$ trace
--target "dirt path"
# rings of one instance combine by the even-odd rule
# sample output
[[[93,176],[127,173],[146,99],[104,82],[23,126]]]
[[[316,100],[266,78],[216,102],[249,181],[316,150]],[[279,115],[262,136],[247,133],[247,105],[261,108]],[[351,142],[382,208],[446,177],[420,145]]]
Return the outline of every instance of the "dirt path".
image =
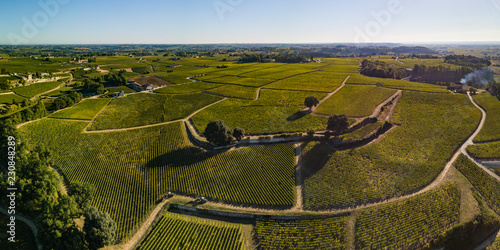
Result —
[[[0,93],[0,95],[4,95],[15,94],[14,92],[7,92],[3,93]]]
[[[21,221],[28,225],[32,231],[34,236],[35,236],[35,241],[38,248],[39,249],[41,250],[42,248],[42,247],[38,241],[37,237],[38,233],[38,230],[34,222],[31,220],[21,215],[16,214],[14,216],[16,219]],[[0,212],[8,216],[11,216],[4,208],[0,207]]]
[[[320,100],[317,106],[316,106],[311,109],[311,114],[316,115],[323,115],[321,114],[316,114],[315,111],[322,103],[331,97],[339,91],[345,86],[347,81],[351,76],[352,75],[348,75],[341,84],[340,86],[333,91],[331,92],[326,96]]]
[[[297,143],[295,144],[296,148],[296,158],[295,156],[296,164],[296,184],[295,182],[296,190],[296,205],[290,210],[301,211],[302,211],[303,204],[302,189],[303,180],[302,179],[302,167],[301,169],[302,163],[302,143]]]
[[[486,120],[487,115],[484,109],[477,104],[470,94],[471,93],[467,93],[468,96],[471,102],[480,110],[482,114],[482,118],[480,123],[478,127],[472,136],[464,143],[460,149],[460,151],[478,166],[484,170],[487,173],[498,181],[500,182],[500,177],[493,172],[468,154],[466,150],[467,146],[475,144],[473,142],[474,139],[477,135],[482,129]]]
[[[373,112],[369,117],[378,117],[382,110],[382,106],[383,107],[393,100],[399,99],[402,94],[403,91],[401,90],[397,90],[396,93],[381,103],[375,108]],[[397,106],[395,105],[394,104],[392,109],[391,107],[391,111]],[[388,116],[392,116],[392,112],[391,114]]]
[[[152,224],[161,210],[168,201],[168,199],[166,199],[159,204],[157,206],[151,213],[147,220],[143,223],[139,229],[130,240],[123,244],[120,244],[116,246],[119,249],[124,249],[129,250],[135,249],[140,242],[146,235],[147,232],[149,231]]]
[[[35,100],[37,98],[46,94],[57,90],[61,88],[63,88],[61,87],[67,83],[65,82],[64,82],[57,87],[51,90],[38,94],[29,100],[31,101]],[[71,73],[70,75],[69,81],[70,83],[73,79],[73,75]]]

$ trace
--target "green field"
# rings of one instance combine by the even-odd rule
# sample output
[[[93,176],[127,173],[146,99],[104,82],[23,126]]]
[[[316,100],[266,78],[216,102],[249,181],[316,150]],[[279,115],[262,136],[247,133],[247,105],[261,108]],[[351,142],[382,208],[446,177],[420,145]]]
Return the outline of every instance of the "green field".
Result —
[[[171,94],[181,94],[197,92],[213,89],[221,86],[223,85],[213,83],[199,82],[191,82],[193,83],[188,83],[175,85],[171,85],[158,89],[154,91],[158,93]]]
[[[278,81],[269,85],[265,86],[265,88],[274,89],[294,90],[313,91],[331,92],[341,85],[347,76],[347,74],[343,73],[339,73],[327,72],[319,71],[300,75]]]
[[[393,79],[386,78],[382,78],[370,77],[359,74],[351,75],[351,78],[346,83],[352,84],[356,84],[375,85],[379,82],[383,87],[397,89],[419,91],[425,92],[440,93],[445,93],[449,92],[446,87],[437,85],[415,82],[405,81]]]
[[[500,100],[488,93],[481,93],[473,96],[475,101],[486,111],[487,115],[486,121],[483,128],[474,140],[476,142],[484,142],[489,141],[500,140]]]
[[[25,125],[20,130],[31,145],[45,145],[53,152],[54,166],[61,170],[70,183],[78,182],[93,184],[96,189],[92,205],[110,214],[118,225],[118,238],[123,239],[130,235],[156,205],[155,202],[168,191],[192,196],[202,195],[213,201],[260,206],[291,207],[295,202],[295,150],[293,144],[247,147],[225,152],[208,153],[191,145],[180,122],[161,126],[125,131],[84,134],[82,132],[89,122],[54,119],[44,119]]]
[[[386,198],[403,195],[419,189],[429,184],[440,173],[455,150],[475,129],[480,120],[480,112],[471,104],[466,95],[436,94],[416,92],[405,92],[397,107],[392,121],[401,125],[388,133],[379,141],[370,145],[345,151],[329,152],[329,147],[321,144],[314,145],[303,151],[304,181],[303,191],[304,195],[304,207],[308,209],[319,210],[334,208],[342,208],[381,200]]]
[[[500,183],[494,178],[488,174],[474,163],[468,158],[464,155],[460,155],[454,165],[471,183],[481,194],[490,207],[498,214],[500,211]]]
[[[479,144],[475,145],[471,145],[467,147],[467,152],[472,156],[475,158],[488,159],[500,159],[500,142],[493,142],[491,143]]]
[[[158,223],[142,243],[138,249],[140,250],[176,249],[243,249],[243,243],[241,230],[239,225],[191,217],[175,214],[167,213]]]
[[[307,115],[303,116],[301,115],[297,116],[300,109],[304,108],[304,100],[307,96],[314,95],[320,100],[327,93],[310,92],[286,91],[282,91],[262,89],[260,98],[256,101],[252,101],[229,99],[208,108],[195,115],[192,119],[199,131],[203,131],[206,126],[211,120],[218,119],[223,120],[229,127],[241,127],[249,134],[288,132],[304,132],[310,130],[318,130],[326,128],[326,123],[328,118],[324,117]]]
[[[346,85],[331,97],[325,101],[317,108],[316,113],[331,115],[338,114],[336,115],[344,114],[351,117],[362,117],[371,115],[377,105],[378,105],[390,97],[395,94],[396,90],[372,86]]]
[[[26,98],[31,98],[48,91],[52,89],[54,89],[63,84],[63,83],[58,81],[56,82],[45,82],[33,84],[24,87],[20,87],[12,89],[12,91],[21,96],[28,97]]]
[[[70,119],[87,120],[92,120],[110,101],[110,99],[87,99],[82,101],[76,105],[68,109],[57,112],[50,116],[52,118]]]
[[[125,93],[132,93],[137,92],[129,87],[125,86],[117,86],[115,87],[106,87],[106,91],[107,90],[111,93],[113,93],[123,91]]]
[[[208,90],[208,92],[228,97],[238,98],[252,100],[256,97],[257,88],[252,87],[248,87],[236,85],[227,85],[223,86]]]
[[[81,88],[79,87],[75,87],[77,88],[70,86],[65,86],[67,87],[62,87],[54,91],[48,93],[43,96],[56,97],[57,97],[61,96],[65,94],[69,91],[75,91]]]
[[[337,217],[309,220],[269,220],[257,219],[255,227],[256,236],[260,249],[345,249],[346,226],[347,216],[341,216]]]
[[[217,83],[228,84],[232,84],[245,86],[254,87],[259,87],[270,83],[274,81],[275,80],[244,77],[234,76],[220,76],[222,77],[211,78],[203,81],[208,82]]]
[[[89,130],[119,129],[166,122],[185,118],[195,111],[221,99],[222,98],[211,95],[200,93],[181,95],[165,95],[157,94],[141,93],[127,96],[123,98],[113,99],[110,103],[89,128]]]
[[[382,205],[363,210],[356,220],[356,249],[416,249],[425,245],[429,240],[441,235],[441,233],[459,222],[460,200],[460,193],[457,186],[449,184],[434,189],[425,193],[396,202]]]
[[[0,104],[8,104],[17,103],[21,102],[27,98],[25,98],[15,94],[3,94],[1,95],[0,96]]]
[[[381,122],[378,122],[374,123],[368,124],[350,133],[349,133],[342,135],[341,136],[341,137],[344,141],[349,140],[358,140],[381,127],[382,127],[383,123]]]
[[[51,59],[50,61],[46,61],[41,59],[23,58],[10,58],[6,60],[0,60],[0,68],[4,68],[8,71],[12,73],[43,72],[51,73],[60,71],[61,69],[65,69],[70,68],[76,65],[67,63],[70,58],[59,58]]]
[[[19,250],[34,250],[38,249],[36,245],[35,238],[31,230],[28,225],[21,221],[17,219],[15,221],[15,238],[16,242],[14,243],[8,241],[7,237],[12,237],[7,233],[10,229],[7,225],[10,221],[9,217],[0,212],[0,221],[2,230],[2,234],[0,244],[0,249]]]

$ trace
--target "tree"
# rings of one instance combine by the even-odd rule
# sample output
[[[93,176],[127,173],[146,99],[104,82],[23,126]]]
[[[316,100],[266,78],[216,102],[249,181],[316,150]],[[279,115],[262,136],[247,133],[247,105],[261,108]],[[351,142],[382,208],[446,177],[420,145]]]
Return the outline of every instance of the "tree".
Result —
[[[116,225],[115,221],[111,218],[109,214],[101,211],[94,207],[89,207],[86,211],[84,215],[85,217],[85,221],[83,229],[85,233],[85,238],[87,241],[89,249],[97,249],[114,243],[116,235]]]
[[[344,115],[334,115],[330,117],[329,118],[327,125],[327,129],[332,131],[334,133],[333,134],[337,135],[345,133],[349,127],[348,118]]]
[[[232,142],[233,139],[232,132],[227,125],[225,125],[223,121],[219,120],[214,120],[209,122],[206,128],[204,133],[203,133],[207,140],[208,141],[215,144],[215,145],[220,146],[227,145]]]
[[[310,96],[305,98],[304,105],[310,109],[314,106],[315,108],[319,103],[319,102],[317,98],[313,96]]]
[[[236,127],[238,128],[233,129],[233,130],[232,134],[234,138],[238,141],[240,141],[244,138],[245,134],[245,133],[244,129],[240,128]]]
[[[477,89],[473,87],[471,87],[470,89],[469,87],[469,92],[473,95],[475,95],[477,93]]]
[[[92,185],[87,183],[84,184],[76,182],[71,184],[69,193],[76,202],[78,205],[80,209],[84,209],[88,207],[89,206],[89,202],[93,199],[93,194],[95,190],[95,189]]]
[[[77,228],[74,219],[80,217],[82,213],[73,199],[67,195],[63,195],[57,199],[57,201],[53,206],[49,205],[45,206],[43,214],[38,217],[38,225],[40,225],[39,239],[46,249],[84,249],[84,241],[81,233]]]

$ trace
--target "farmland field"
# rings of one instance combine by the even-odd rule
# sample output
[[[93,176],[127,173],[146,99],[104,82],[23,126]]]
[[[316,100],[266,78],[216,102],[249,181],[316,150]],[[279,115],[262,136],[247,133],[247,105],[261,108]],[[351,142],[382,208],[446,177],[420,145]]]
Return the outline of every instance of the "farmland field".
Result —
[[[323,72],[314,72],[300,75],[289,78],[275,82],[269,85],[265,86],[265,88],[274,89],[295,90],[314,91],[331,92],[341,85],[341,84],[347,76],[347,74],[341,73]]]
[[[63,95],[67,93],[65,92],[71,91],[75,91],[79,89],[80,89],[80,87],[64,86],[66,87],[62,87],[54,91],[48,93],[43,96],[54,97],[58,97]]]
[[[19,220],[15,221],[16,225],[15,226],[15,238],[16,242],[14,244],[6,239],[8,235],[6,231],[9,230],[6,224],[10,223],[9,217],[0,212],[0,221],[2,228],[6,230],[2,234],[2,239],[0,242],[0,249],[19,250],[36,250],[37,248],[34,235],[28,225],[23,222]]]
[[[242,249],[243,244],[241,231],[239,225],[221,222],[217,222],[209,220],[169,213],[168,213],[158,222],[153,231],[147,237],[138,249],[141,250],[153,249],[151,250],[164,249],[203,249],[207,248],[216,249]]]
[[[487,112],[487,116],[485,124],[481,131],[474,140],[476,142],[483,142],[487,141],[500,140],[500,100],[488,93],[481,93],[473,96],[474,100]]]
[[[211,95],[199,93],[183,95],[172,95],[174,96],[144,93],[125,96],[124,98],[113,99],[110,103],[89,128],[91,130],[113,129],[134,127],[139,126],[165,122],[181,119],[186,117],[195,111],[221,99],[222,98]]]
[[[473,145],[468,146],[467,149],[468,153],[475,158],[488,159],[500,159],[500,142],[493,142],[489,143]]]
[[[13,92],[21,96],[28,97],[26,98],[31,98],[36,96],[39,94],[43,93],[52,89],[54,89],[63,84],[63,83],[58,81],[56,82],[45,82],[33,84],[24,87],[20,87],[12,89]]]
[[[236,85],[226,85],[224,86],[219,87],[209,90],[208,92],[217,94],[229,97],[245,99],[253,100],[256,96],[257,88],[252,87],[248,87]]]
[[[419,195],[396,202],[382,205],[376,207],[363,210],[356,220],[356,249],[380,249],[384,248],[395,249],[414,249],[425,245],[428,241],[459,222],[460,200],[460,193],[458,187],[453,184],[448,184]]]
[[[498,213],[500,212],[500,183],[494,178],[488,174],[474,163],[470,159],[463,155],[460,155],[454,165],[471,183],[476,189],[480,192],[484,199],[493,210]]]
[[[206,152],[191,145],[187,138],[180,122],[160,126],[134,130],[103,133],[81,134],[89,122],[54,119],[44,119],[25,125],[20,129],[31,145],[45,145],[53,152],[54,166],[62,170],[69,183],[78,182],[93,184],[96,190],[92,204],[103,211],[108,212],[118,225],[118,239],[125,239],[149,213],[159,198],[168,191],[194,196],[201,194],[211,200],[223,202],[260,206],[268,206],[291,207],[295,201],[295,152],[293,144],[247,147],[226,152]]]
[[[17,103],[21,102],[27,98],[25,98],[15,94],[2,94],[4,95],[0,95],[0,104],[12,104],[13,102]]]
[[[277,80],[297,75],[313,71],[315,69],[325,65],[317,64],[287,64],[281,66],[249,72],[241,74],[239,76],[250,77]]]
[[[216,88],[222,86],[221,84],[210,83],[202,82],[193,82],[189,83],[174,85],[167,86],[159,89],[157,89],[154,91],[158,93],[169,94],[180,94],[197,92]]]
[[[125,86],[117,86],[115,87],[106,87],[106,91],[107,90],[111,93],[119,92],[120,91],[124,91],[124,93],[130,93],[137,92],[129,87]]]
[[[445,93],[449,92],[446,87],[437,85],[415,82],[405,81],[393,79],[385,78],[368,77],[360,74],[351,75],[351,76],[347,83],[352,84],[358,84],[375,85],[378,83],[380,83],[382,87],[388,88],[408,90],[437,93]]]
[[[220,76],[222,77],[211,78],[203,81],[206,82],[220,83],[227,84],[231,84],[247,86],[252,87],[259,87],[270,83],[274,81],[275,80],[263,79],[246,77],[230,76]]]
[[[345,240],[347,216],[340,216],[331,218],[308,220],[271,220],[257,219],[255,229],[260,249],[345,249]]]
[[[323,150],[324,145],[317,145],[303,152],[305,177],[303,189],[304,195],[304,207],[315,210],[321,210],[333,208],[342,208],[354,205],[377,201],[390,197],[399,196],[419,189],[428,184],[441,172],[449,158],[464,139],[468,137],[475,129],[480,119],[480,113],[470,102],[466,95],[435,94],[416,92],[405,92],[397,107],[392,121],[402,125],[388,132],[380,141],[366,146],[346,151],[331,152],[327,154],[318,152],[328,152],[328,147]]]
[[[110,101],[110,99],[87,99],[82,101],[76,105],[68,109],[63,110],[59,112],[57,112],[50,116],[52,118],[73,119],[86,120],[92,120]]]
[[[307,115],[301,116],[299,110],[303,108],[304,99],[308,96],[314,95],[319,99],[325,96],[326,92],[319,96],[317,92],[282,91],[263,89],[259,100],[255,101],[240,100],[230,99],[214,105],[206,109],[195,115],[192,119],[199,131],[203,131],[210,120],[218,119],[222,120],[230,127],[240,127],[244,129],[247,134],[254,134],[278,132],[303,132],[309,130],[318,130],[326,128],[326,123],[328,118],[324,117]]]
[[[345,85],[343,88],[321,104],[316,111],[318,113],[330,115],[338,114],[336,115],[344,114],[351,117],[361,117],[370,115],[374,110],[376,106],[395,94],[396,90],[383,88],[374,86]]]

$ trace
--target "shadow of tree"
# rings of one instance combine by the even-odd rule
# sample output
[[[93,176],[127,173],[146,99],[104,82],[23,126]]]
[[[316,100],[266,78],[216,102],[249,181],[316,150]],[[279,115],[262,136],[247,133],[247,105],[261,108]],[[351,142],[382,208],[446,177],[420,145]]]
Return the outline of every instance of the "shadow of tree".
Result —
[[[308,114],[305,112],[304,112],[299,111],[291,115],[287,118],[287,121],[294,121],[302,118]]]
[[[332,149],[331,149],[327,142],[320,142],[312,147],[312,149],[308,150],[302,157],[302,175],[304,179],[306,179],[312,176],[321,170],[332,156],[336,152]]]
[[[167,165],[173,167],[180,167],[193,165],[193,164],[204,161],[216,155],[221,152],[208,152],[200,148],[191,146],[191,147],[182,148],[174,150],[164,154],[158,156],[152,159],[145,164],[144,169],[148,169],[166,166]]]

